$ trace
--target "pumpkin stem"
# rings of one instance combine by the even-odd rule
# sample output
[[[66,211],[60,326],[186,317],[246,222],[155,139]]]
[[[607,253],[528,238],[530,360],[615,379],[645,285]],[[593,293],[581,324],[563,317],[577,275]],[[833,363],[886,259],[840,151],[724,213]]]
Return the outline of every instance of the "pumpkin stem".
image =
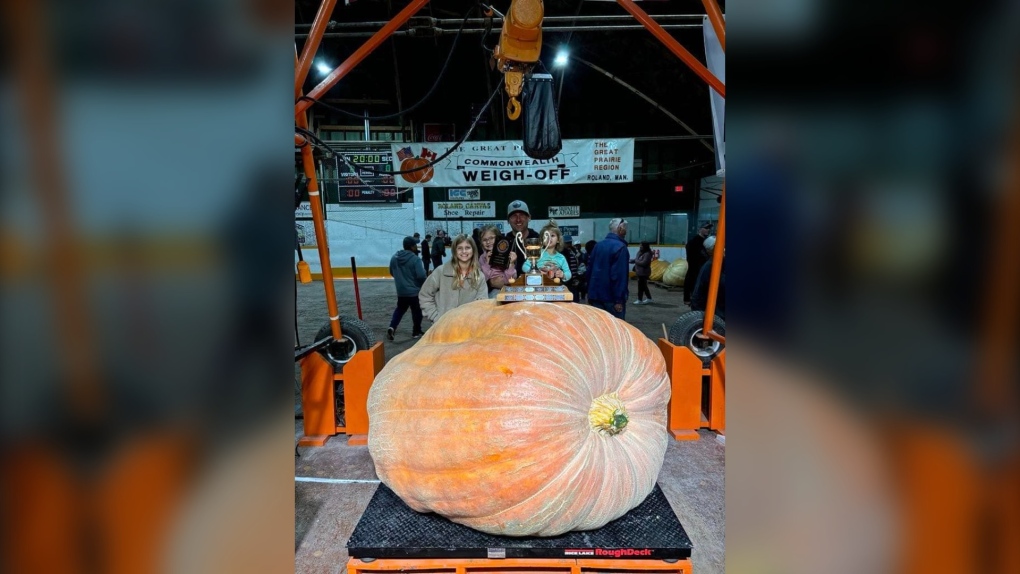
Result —
[[[602,434],[611,436],[619,433],[629,424],[625,406],[616,392],[603,395],[593,400],[588,417],[592,428]]]

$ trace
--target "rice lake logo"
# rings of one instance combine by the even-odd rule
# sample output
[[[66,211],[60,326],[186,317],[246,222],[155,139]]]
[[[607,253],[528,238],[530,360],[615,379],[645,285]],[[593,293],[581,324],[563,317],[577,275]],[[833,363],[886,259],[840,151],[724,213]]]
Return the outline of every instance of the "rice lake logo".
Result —
[[[652,556],[652,549],[644,548],[642,549],[628,548],[606,549],[604,548],[590,548],[586,549],[564,549],[564,556],[589,556],[618,558],[625,557],[648,557]]]

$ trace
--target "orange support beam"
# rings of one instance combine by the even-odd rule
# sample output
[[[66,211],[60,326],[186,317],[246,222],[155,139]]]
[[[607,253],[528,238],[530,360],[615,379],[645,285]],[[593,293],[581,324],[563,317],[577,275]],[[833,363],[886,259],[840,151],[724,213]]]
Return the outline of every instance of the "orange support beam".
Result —
[[[712,330],[716,306],[725,246],[725,237],[726,189],[724,182],[722,190],[718,229],[713,254],[708,295],[706,304],[705,317],[703,332],[711,337],[714,333]]]
[[[323,0],[313,22],[311,29],[303,47],[300,59],[296,67],[295,86],[296,91],[301,89],[307,76],[323,35],[336,3],[336,0]]]
[[[617,0],[617,2],[643,25],[671,51],[683,61],[693,71],[721,95],[725,98],[725,85],[717,78],[673,37],[631,0]]]
[[[721,47],[725,53],[725,25],[721,11],[716,0],[702,0],[707,14],[720,43]]]
[[[328,245],[324,222],[325,219],[315,170],[313,153],[311,145],[305,145],[301,150],[304,173],[308,181],[308,191],[318,251],[320,259],[320,267],[323,280],[333,339],[341,340],[342,330],[339,321],[339,311],[337,305]],[[304,129],[308,128],[307,114],[303,113],[297,116],[297,125]]]
[[[319,84],[307,94],[310,98],[319,99],[348,73],[370,54],[395,31],[427,4],[429,0],[413,0],[380,30],[366,41],[363,45],[334,70]],[[300,115],[312,105],[311,101],[301,100],[296,103],[295,115]]]

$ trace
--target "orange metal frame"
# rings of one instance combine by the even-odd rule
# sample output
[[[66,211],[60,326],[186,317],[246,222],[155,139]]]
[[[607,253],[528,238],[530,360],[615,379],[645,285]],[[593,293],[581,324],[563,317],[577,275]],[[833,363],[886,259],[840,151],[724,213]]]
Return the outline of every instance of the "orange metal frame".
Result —
[[[367,444],[368,425],[367,396],[375,377],[382,369],[385,359],[382,343],[377,343],[369,349],[358,351],[344,367],[342,372],[335,374],[333,366],[318,353],[310,353],[301,360],[302,392],[302,407],[304,415],[304,435],[299,441],[299,446],[324,446],[329,437],[339,434],[349,434],[348,444],[356,446]],[[337,425],[337,414],[335,404],[335,382],[342,382],[344,398],[344,425]]]
[[[658,346],[664,357],[671,382],[671,396],[667,413],[667,428],[672,437],[677,440],[699,440],[698,429],[706,428],[721,434],[725,434],[725,349],[713,358],[708,368],[703,367],[701,359],[694,355],[687,347],[674,345],[664,338],[659,338]],[[703,380],[705,376],[709,377],[708,394],[708,411],[702,412]]]
[[[307,179],[314,226],[333,337],[340,340],[342,333],[337,305],[321,206],[311,146],[301,144],[302,138],[296,138],[297,145],[301,145],[303,168]],[[313,102],[302,98],[302,89],[326,27],[335,6],[336,0],[323,0],[299,57],[295,52],[295,113],[297,125],[306,130],[309,126],[307,111]],[[429,0],[413,0],[392,19],[307,94],[309,98],[318,99],[334,86],[378,47],[395,31],[427,4]],[[646,13],[631,0],[616,0],[619,4],[633,16],[693,71],[721,95],[725,98],[725,85]],[[718,278],[724,246],[724,224],[725,190],[724,188],[715,254],[713,258],[713,270],[704,331],[710,337],[724,342],[722,337],[711,330],[715,306]],[[725,47],[724,23],[716,0],[702,0],[709,18],[721,43]]]
[[[330,321],[332,336],[338,340],[342,337],[342,327],[340,323],[331,266],[319,189],[315,169],[313,153],[310,145],[303,145],[301,149],[303,169],[308,182],[308,189],[316,240]],[[298,127],[309,130],[307,111],[312,102],[302,99],[302,88],[337,0],[324,0],[314,20],[312,28],[299,57],[295,48],[295,116]],[[329,90],[375,49],[398,28],[426,4],[429,0],[414,0],[330,74],[307,95],[312,98],[318,98]]]

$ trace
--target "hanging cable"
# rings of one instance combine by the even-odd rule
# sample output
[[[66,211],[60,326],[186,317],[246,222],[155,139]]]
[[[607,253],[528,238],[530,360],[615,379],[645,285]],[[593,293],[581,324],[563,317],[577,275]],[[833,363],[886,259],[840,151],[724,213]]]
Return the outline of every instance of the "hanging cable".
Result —
[[[388,172],[379,172],[373,168],[368,166],[355,163],[344,157],[345,163],[358,169],[363,169],[373,174],[390,174],[397,175],[417,172],[436,165],[457,150],[470,136],[482,116],[488,109],[496,95],[502,91],[503,87],[501,82],[480,110],[470,126],[461,139],[450,147],[446,152],[430,162],[412,169]],[[311,137],[321,142],[313,133]],[[342,152],[333,152],[342,155]]]

